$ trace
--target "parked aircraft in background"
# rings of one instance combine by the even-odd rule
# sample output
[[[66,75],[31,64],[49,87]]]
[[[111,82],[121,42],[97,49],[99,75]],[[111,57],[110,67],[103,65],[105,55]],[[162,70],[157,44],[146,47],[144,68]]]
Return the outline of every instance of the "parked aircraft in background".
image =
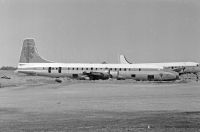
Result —
[[[191,73],[197,75],[197,78],[198,76],[197,74],[200,72],[200,64],[195,62],[168,62],[166,63],[143,63],[141,64],[151,65],[155,65],[163,67],[166,69],[169,69],[178,73],[179,73],[179,75],[183,74],[187,74]],[[136,63],[132,63],[128,61],[124,55],[120,55],[120,64],[138,64]]]
[[[23,43],[23,45],[19,63],[18,65],[18,69],[15,71],[18,73],[22,73],[32,75],[44,76],[53,77],[65,77],[81,79],[88,79],[92,80],[101,79],[103,80],[111,78],[122,79],[147,80],[154,81],[164,81],[175,80],[179,77],[178,76],[172,72],[163,71],[163,67],[149,64],[148,65],[144,64],[131,64],[133,65],[125,64],[104,64],[82,63],[55,63],[44,59],[39,55],[35,46],[35,44],[34,39],[25,39]]]

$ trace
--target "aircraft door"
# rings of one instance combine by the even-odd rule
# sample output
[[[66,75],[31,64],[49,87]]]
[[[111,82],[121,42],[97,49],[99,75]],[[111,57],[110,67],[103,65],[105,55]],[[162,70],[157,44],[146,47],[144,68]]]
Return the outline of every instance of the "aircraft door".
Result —
[[[51,73],[51,67],[48,68],[48,73]]]
[[[78,74],[72,74],[73,79],[74,78],[78,78]]]
[[[149,81],[153,81],[154,79],[154,75],[148,75],[147,78]]]
[[[62,69],[60,66],[58,69],[58,73],[61,73]]]
[[[136,74],[132,74],[131,77],[134,78],[136,77]]]

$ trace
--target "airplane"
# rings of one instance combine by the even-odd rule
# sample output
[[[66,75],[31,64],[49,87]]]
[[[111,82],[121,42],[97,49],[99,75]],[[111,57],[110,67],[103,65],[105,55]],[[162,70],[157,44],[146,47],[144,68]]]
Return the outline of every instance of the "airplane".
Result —
[[[166,63],[143,63],[141,64],[151,65],[155,65],[164,67],[165,69],[169,69],[178,73],[179,73],[179,75],[183,74],[187,74],[191,73],[196,75],[198,79],[198,74],[200,71],[200,64],[195,62],[168,62]],[[124,55],[120,55],[120,59],[119,57],[120,61],[119,59],[120,64],[135,64],[137,63],[132,63],[128,61]]]
[[[42,58],[39,54],[35,45],[35,43],[34,39],[24,39],[20,58],[16,73],[21,73],[25,74],[30,75],[44,76],[57,78],[62,77],[66,77],[74,79],[91,80],[96,80],[100,79],[105,80],[110,78],[117,79],[129,79],[147,81],[169,81],[176,80],[178,79],[178,75],[174,72],[168,71],[163,70],[163,67],[154,65],[138,64],[131,64],[133,65],[125,64],[115,64],[81,63],[56,63]]]

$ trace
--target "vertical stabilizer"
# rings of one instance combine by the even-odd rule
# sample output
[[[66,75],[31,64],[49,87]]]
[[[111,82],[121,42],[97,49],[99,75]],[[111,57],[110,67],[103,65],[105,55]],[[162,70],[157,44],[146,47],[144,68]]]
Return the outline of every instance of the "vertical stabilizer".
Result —
[[[41,55],[39,55],[35,46],[35,44],[34,39],[26,39],[23,41],[23,45],[22,49],[19,63],[51,63],[51,62],[44,59],[39,56]]]
[[[124,55],[120,55],[120,64],[133,64],[129,62]]]

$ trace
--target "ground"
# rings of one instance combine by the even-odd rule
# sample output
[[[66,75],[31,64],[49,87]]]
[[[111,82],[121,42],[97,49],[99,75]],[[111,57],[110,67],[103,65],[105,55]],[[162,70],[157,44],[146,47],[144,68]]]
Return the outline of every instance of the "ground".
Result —
[[[118,80],[96,81],[82,81],[63,79],[63,83],[58,83],[52,78],[29,76],[17,76],[11,71],[1,71],[0,76],[6,75],[12,78],[10,79],[0,79],[1,88],[0,89],[0,131],[29,131],[61,131],[59,132],[68,131],[86,131],[121,132],[127,131],[140,132],[177,132],[200,131],[200,82],[190,80],[175,82],[161,82],[157,83],[151,82],[137,82],[130,80]]]

